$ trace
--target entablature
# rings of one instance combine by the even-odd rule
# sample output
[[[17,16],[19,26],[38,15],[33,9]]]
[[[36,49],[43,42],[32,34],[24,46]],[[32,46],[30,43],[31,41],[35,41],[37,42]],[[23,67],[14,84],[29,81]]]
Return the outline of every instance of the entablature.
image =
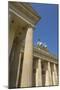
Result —
[[[51,57],[51,53],[50,55],[49,53],[45,51],[40,49],[39,51],[36,47],[34,47],[33,56],[37,58],[39,58],[42,60],[52,62],[50,63],[54,63],[58,64],[58,59],[56,57],[52,56]],[[24,52],[24,46],[22,46],[21,51],[22,52]],[[39,59],[37,59],[37,60],[38,60]]]
[[[9,2],[9,11],[15,14],[20,18],[22,18],[25,22],[34,27],[35,25],[38,21],[39,19],[40,21],[40,16],[37,15],[35,11],[34,13],[34,10],[30,7],[32,6],[28,6],[27,4],[15,2]]]

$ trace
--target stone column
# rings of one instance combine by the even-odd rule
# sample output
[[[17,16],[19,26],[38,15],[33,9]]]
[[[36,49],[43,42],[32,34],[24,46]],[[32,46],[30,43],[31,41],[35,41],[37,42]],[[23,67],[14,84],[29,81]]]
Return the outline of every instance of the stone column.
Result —
[[[16,83],[16,87],[18,87],[18,84],[20,72],[20,67],[21,61],[22,53],[20,52],[19,60],[17,73]]]
[[[23,63],[22,76],[21,83],[21,87],[31,87],[32,85],[32,72],[33,68],[32,70],[33,58],[33,29],[32,28],[28,28],[26,35],[25,43],[24,56]]]
[[[53,67],[54,71],[53,69],[53,85],[57,85],[58,83],[58,82],[57,78],[58,80],[57,75],[57,71],[56,64],[54,64]]]
[[[46,72],[46,78],[45,85],[48,86],[52,85],[52,80],[51,71],[50,62],[47,63]]]
[[[36,70],[36,86],[42,86],[42,77],[41,64],[41,59],[39,59],[38,62],[38,68]]]
[[[36,81],[36,86],[38,86],[38,68],[36,68],[36,76],[35,83]]]
[[[9,18],[8,23],[8,30],[9,28],[8,33],[9,34],[8,37],[9,35],[8,40],[9,38],[8,43],[9,43],[8,48],[9,49],[8,52],[9,57],[10,55],[13,43],[15,37],[16,27],[15,28],[13,24],[14,22],[12,24],[12,16],[10,12],[9,11],[8,20]]]
[[[9,49],[8,54],[10,55],[11,50],[13,43],[14,38],[15,36],[15,32],[13,27],[10,31],[9,29]]]

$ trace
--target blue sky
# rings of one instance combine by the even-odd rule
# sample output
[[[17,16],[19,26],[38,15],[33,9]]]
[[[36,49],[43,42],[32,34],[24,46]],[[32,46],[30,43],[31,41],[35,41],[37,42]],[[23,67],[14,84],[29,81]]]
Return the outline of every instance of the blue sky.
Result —
[[[40,39],[40,41],[44,43],[46,42],[48,48],[50,52],[51,52],[56,55],[57,55],[58,49],[58,5],[56,4],[32,4],[33,10],[34,8],[36,12],[37,10],[38,15],[41,16],[41,20],[36,24],[36,27],[34,33],[34,44],[36,45],[39,37]]]

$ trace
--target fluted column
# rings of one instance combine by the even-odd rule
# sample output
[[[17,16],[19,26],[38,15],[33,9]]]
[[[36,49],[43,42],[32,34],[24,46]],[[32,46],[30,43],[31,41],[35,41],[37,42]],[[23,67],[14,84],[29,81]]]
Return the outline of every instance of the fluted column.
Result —
[[[51,64],[52,63],[48,62],[48,66],[49,76],[49,85],[52,85],[52,79],[51,68]]]
[[[36,70],[36,86],[42,86],[42,77],[41,64],[41,59],[39,59],[38,62],[38,68]]]
[[[52,81],[51,70],[50,62],[47,63],[46,72],[46,78],[45,85],[48,86],[52,85]]]
[[[33,28],[28,28],[26,35],[25,43],[24,56],[23,63],[22,76],[21,83],[21,87],[31,87],[32,85],[32,71],[33,57]]]
[[[53,64],[53,70],[54,68],[53,73],[53,85],[57,85],[58,83],[57,72],[56,64]]]
[[[36,80],[36,86],[38,86],[38,68],[36,68],[36,77],[35,82]]]
[[[19,59],[18,68],[16,81],[16,87],[18,87],[19,78],[20,72],[20,67],[22,54],[20,51]]]

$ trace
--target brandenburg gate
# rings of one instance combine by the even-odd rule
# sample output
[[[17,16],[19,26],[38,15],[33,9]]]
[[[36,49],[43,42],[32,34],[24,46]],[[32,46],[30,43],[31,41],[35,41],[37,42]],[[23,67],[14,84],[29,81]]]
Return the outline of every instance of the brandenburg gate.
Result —
[[[31,87],[35,86],[33,87],[40,86],[47,86],[58,85],[58,61],[57,57],[50,53],[48,49],[44,47],[41,46],[40,48],[34,46],[33,43],[33,33],[35,28],[36,28],[35,26],[41,18],[37,13],[32,7],[31,4],[19,2],[9,2],[9,17],[8,15],[9,21],[9,88],[26,87]]]

